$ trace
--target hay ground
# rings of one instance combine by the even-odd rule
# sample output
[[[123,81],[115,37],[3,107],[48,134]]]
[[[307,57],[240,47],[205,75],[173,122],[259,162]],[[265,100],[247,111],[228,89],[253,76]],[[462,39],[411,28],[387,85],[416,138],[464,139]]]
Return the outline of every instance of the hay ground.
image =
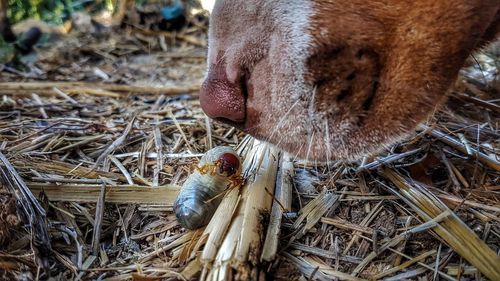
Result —
[[[236,146],[245,135],[230,127],[208,120],[201,111],[196,95],[205,69],[204,29],[196,27],[176,37],[159,34],[144,34],[123,29],[98,39],[86,34],[71,34],[39,52],[40,58],[26,71],[3,70],[0,74],[0,108],[1,178],[3,185],[0,208],[0,280],[48,279],[55,280],[178,280],[184,267],[175,257],[179,244],[174,243],[186,233],[177,223],[172,212],[172,203],[177,191],[204,151],[216,145]],[[285,213],[281,227],[281,240],[276,260],[257,266],[271,280],[385,279],[390,280],[480,280],[486,278],[432,224],[418,231],[413,228],[427,221],[404,188],[428,191],[452,210],[449,214],[442,205],[433,218],[445,212],[444,220],[452,218],[463,223],[496,254],[500,249],[500,104],[498,67],[498,49],[493,48],[470,60],[453,89],[449,102],[412,136],[378,155],[352,163],[337,162],[324,165],[294,161],[293,196],[292,209]],[[307,218],[317,222],[311,225],[299,221],[308,203],[329,194],[339,195],[338,203]],[[264,213],[263,221],[269,220],[269,212]],[[471,240],[470,232],[460,239]],[[15,200],[24,203],[16,209]]]

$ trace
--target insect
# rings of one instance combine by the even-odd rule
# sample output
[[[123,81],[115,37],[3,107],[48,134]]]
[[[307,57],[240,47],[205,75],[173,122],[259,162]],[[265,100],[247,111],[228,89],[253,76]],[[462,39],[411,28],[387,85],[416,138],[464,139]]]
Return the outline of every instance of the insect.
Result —
[[[181,226],[187,229],[196,229],[206,225],[211,219],[222,199],[221,195],[226,189],[236,187],[241,185],[243,180],[240,175],[241,169],[240,159],[238,155],[232,148],[225,146],[220,146],[207,151],[202,157],[198,166],[196,166],[194,172],[186,179],[174,204],[174,209],[177,219]]]

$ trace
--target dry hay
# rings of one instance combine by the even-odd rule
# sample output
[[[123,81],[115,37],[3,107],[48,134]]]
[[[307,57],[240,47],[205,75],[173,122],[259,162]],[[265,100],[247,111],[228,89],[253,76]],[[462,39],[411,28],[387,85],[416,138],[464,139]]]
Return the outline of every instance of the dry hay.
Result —
[[[139,280],[182,279],[203,267],[199,260],[202,251],[192,251],[202,232],[186,232],[178,226],[171,208],[178,189],[203,152],[217,145],[238,146],[245,136],[233,128],[210,121],[204,116],[194,93],[201,81],[204,65],[203,50],[185,42],[166,53],[150,52],[140,40],[131,40],[127,36],[113,35],[114,44],[106,44],[87,38],[70,38],[58,53],[50,52],[28,73],[2,74],[0,113],[1,166],[3,189],[0,213],[2,249],[0,253],[0,278],[26,280],[45,278],[48,271],[53,280]],[[264,227],[257,234],[257,246],[238,262],[230,263],[228,274],[237,278],[252,277],[285,280],[324,280],[409,279],[478,280],[485,275],[497,276],[500,227],[499,185],[500,181],[499,122],[500,111],[494,54],[480,56],[481,68],[474,64],[462,74],[447,105],[421,126],[415,135],[375,156],[351,163],[337,162],[324,165],[300,161],[291,156],[282,158],[277,187],[286,191],[275,191],[272,209],[260,210],[254,221]],[[48,82],[21,82],[19,76],[36,76]],[[15,210],[12,197],[23,203]],[[206,267],[205,276],[215,278]],[[51,80],[72,81],[55,83]]]

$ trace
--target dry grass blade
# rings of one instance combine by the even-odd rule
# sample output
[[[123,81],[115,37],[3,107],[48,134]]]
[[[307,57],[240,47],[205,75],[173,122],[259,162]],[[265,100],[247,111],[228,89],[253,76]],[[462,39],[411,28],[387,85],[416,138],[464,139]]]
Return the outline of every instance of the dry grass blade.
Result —
[[[436,254],[436,250],[431,250],[418,256],[398,266],[396,266],[390,269],[379,274],[372,276],[373,280],[377,280],[389,275],[407,268],[413,264],[421,261],[426,259],[426,258],[435,254]]]
[[[22,213],[30,227],[32,232],[32,242],[40,262],[40,266],[46,271],[49,270],[47,258],[52,248],[47,228],[47,220],[45,211],[36,199],[16,170],[5,156],[4,154],[0,152],[0,160],[3,164],[0,168],[0,176],[2,183],[16,199],[18,203],[22,208]]]
[[[485,210],[493,212],[500,213],[500,206],[491,206],[468,200],[467,200],[450,195],[440,194],[439,194],[435,196],[449,203],[448,205],[454,206],[465,205],[471,206],[476,208]]]
[[[436,129],[428,127],[424,125],[420,125],[420,129],[421,129],[427,133],[449,145],[458,150],[466,154],[470,151],[472,152],[471,156],[475,157],[486,165],[495,170],[500,172],[500,161],[494,158],[490,157],[484,153],[473,148],[468,147],[458,140],[455,139]]]
[[[267,231],[262,253],[261,260],[270,262],[274,260],[278,249],[279,237],[283,213],[291,210],[292,196],[292,190],[294,171],[293,163],[291,156],[287,154],[283,154],[279,167],[278,175],[276,181],[276,188],[274,200],[271,212],[269,225]]]
[[[408,235],[413,234],[427,230],[437,226],[443,220],[450,215],[450,212],[443,212],[443,213],[432,219],[424,223],[402,233],[390,240],[383,244],[380,248],[373,251],[366,256],[361,263],[356,266],[351,275],[355,276],[359,274],[367,265],[381,253],[386,250],[396,246],[405,240],[406,240]]]
[[[178,185],[171,185],[154,187],[134,185],[106,185],[106,203],[129,204],[145,204],[160,205],[172,207],[180,188]],[[43,192],[50,201],[85,202],[91,202],[96,203],[100,196],[100,184],[66,184],[60,183],[56,184],[50,183],[29,183],[28,186],[32,193],[37,195]]]
[[[464,99],[464,100],[472,102],[478,105],[489,109],[496,112],[496,113],[500,113],[500,106],[496,105],[495,103],[486,101],[478,98],[476,97],[461,93],[455,92],[453,94],[454,99],[455,98]]]
[[[324,189],[319,195],[300,210],[299,216],[292,226],[299,232],[295,237],[295,239],[302,237],[305,234],[317,223],[326,212],[330,210],[335,209],[334,205],[341,197]],[[305,219],[305,224],[301,225],[304,221]]]
[[[381,201],[373,208],[372,208],[371,212],[364,217],[360,224],[363,228],[364,227],[370,223],[371,221],[375,219],[377,215],[382,209],[382,205],[383,201]],[[343,254],[346,255],[349,250],[360,237],[359,234],[360,236],[361,231],[355,231],[352,236],[352,238],[347,245],[344,250]]]
[[[425,149],[423,148],[425,147],[419,147],[419,148],[408,151],[403,153],[397,154],[392,154],[386,157],[378,159],[370,163],[363,165],[361,165],[355,172],[359,172],[367,170],[373,170],[381,166],[382,165],[386,165],[393,162],[401,159],[415,154]]]
[[[284,252],[283,256],[288,260],[301,271],[302,274],[308,278],[308,280],[315,280],[328,281],[332,279],[326,275],[321,271],[318,272],[319,267],[311,265],[311,264],[306,261],[301,257],[297,257],[289,253]]]
[[[176,248],[187,243],[188,243],[192,242],[193,238],[197,235],[196,231],[192,231],[185,234],[164,246],[159,247],[155,247],[155,250],[146,254],[142,255],[139,260],[139,261],[143,263],[149,261],[154,258],[169,250]]]
[[[429,221],[448,211],[450,215],[432,229],[437,234],[452,248],[465,259],[478,268],[478,270],[492,280],[500,280],[500,257],[493,251],[465,224],[443,203],[435,196],[414,182],[410,182],[405,178],[396,172],[388,168],[384,168],[382,175],[390,180],[398,189],[394,189],[390,188],[390,191],[401,198],[415,210],[424,221]]]
[[[317,259],[309,257],[297,257],[289,253],[284,253],[284,256],[290,261],[295,264],[308,280],[333,280],[337,279],[339,280],[358,281],[362,281],[366,279],[358,278],[334,269]]]
[[[4,94],[19,95],[31,95],[32,91],[36,90],[38,95],[60,95],[60,92],[54,91],[54,87],[68,94],[77,93],[84,93],[92,95],[116,97],[121,97],[120,93],[125,94],[134,93],[164,95],[172,95],[195,92],[199,90],[199,85],[182,87],[177,86],[165,87],[136,86],[132,85],[111,84],[87,82],[23,82],[22,83],[16,82],[0,82],[0,93]]]
[[[135,115],[132,119],[128,124],[120,137],[119,137],[105,149],[103,153],[98,157],[92,168],[93,169],[97,168],[102,161],[112,152],[124,143],[127,137],[131,130],[133,125],[136,118],[135,119]]]
[[[353,230],[371,235],[373,234],[373,229],[364,226],[360,224],[354,224],[344,220],[335,219],[323,217],[320,219],[321,223],[337,226],[336,227],[348,230]]]
[[[316,247],[309,246],[297,243],[293,243],[288,246],[292,249],[293,249],[301,251],[305,253],[311,254],[315,256],[330,259],[337,261],[342,261],[354,264],[359,264],[361,261],[361,259],[356,257],[350,256],[342,256],[337,254],[332,251],[326,250]]]
[[[104,208],[106,192],[106,188],[104,184],[101,187],[98,201],[97,202],[95,214],[93,235],[92,238],[92,243],[91,245],[93,254],[96,255],[99,253],[100,247],[100,240],[102,223]]]
[[[160,130],[158,126],[155,126],[154,130],[153,131],[153,135],[155,146],[155,147],[157,154],[157,161],[155,169],[154,167],[153,186],[158,186],[159,184],[159,179],[160,173],[163,169],[163,160],[164,162],[163,155],[163,143],[161,138],[161,134]]]
[[[133,185],[134,183],[132,178],[130,174],[127,170],[125,166],[115,157],[112,155],[108,155],[108,157],[111,161],[122,173],[125,177],[129,185]]]
[[[83,177],[93,179],[100,179],[102,178],[114,180],[126,181],[126,178],[122,175],[115,173],[111,172],[95,171],[90,168],[79,165],[73,165],[66,162],[54,161],[49,162],[36,159],[22,159],[17,159],[12,162],[15,167],[19,167],[36,170],[46,173],[52,173],[65,175],[79,177]]]

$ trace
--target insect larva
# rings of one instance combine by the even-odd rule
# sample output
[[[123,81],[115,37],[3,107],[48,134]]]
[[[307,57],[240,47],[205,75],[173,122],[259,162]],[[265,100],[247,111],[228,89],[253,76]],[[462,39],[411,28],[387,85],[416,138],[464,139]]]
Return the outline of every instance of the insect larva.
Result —
[[[240,160],[237,154],[232,148],[225,146],[220,146],[207,151],[202,157],[198,166],[192,174],[186,179],[174,204],[174,210],[178,221],[182,227],[189,229],[195,229],[207,225],[221,201],[223,196],[219,196],[223,191],[229,187],[238,185],[241,181],[239,176],[241,169]]]

